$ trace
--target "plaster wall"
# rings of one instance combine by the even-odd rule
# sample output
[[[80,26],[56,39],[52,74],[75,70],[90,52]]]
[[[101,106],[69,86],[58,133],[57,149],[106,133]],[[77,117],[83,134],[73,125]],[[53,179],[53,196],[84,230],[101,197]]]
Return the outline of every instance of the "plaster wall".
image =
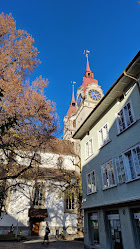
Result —
[[[51,153],[40,153],[41,157],[41,162],[40,167],[49,168],[58,168],[57,162],[58,164],[58,158],[61,157],[64,159],[63,164],[64,169],[69,170],[75,170],[75,164],[74,166],[75,159],[76,158],[68,155],[55,154]]]
[[[0,221],[0,233],[6,233],[9,231],[10,227],[13,224],[15,228],[17,225],[22,228],[22,234],[29,234],[30,230],[29,226],[30,226],[29,220],[28,213],[30,206],[30,200],[32,191],[32,187],[34,184],[33,180],[32,182],[27,182],[25,183],[29,185],[24,187],[24,189],[19,189],[15,192],[10,193],[10,201],[8,207],[7,214],[3,215],[2,219]],[[49,192],[47,186],[48,184],[44,182],[46,191],[45,194],[45,201],[44,208],[47,208],[48,213],[48,217],[44,219],[48,221],[51,232],[52,235],[56,235],[56,229],[59,229],[61,232],[65,226],[67,233],[74,234],[75,234],[77,230],[77,214],[69,213],[65,213],[64,210],[64,199],[58,197],[59,193],[59,192],[56,188],[56,192]],[[42,237],[43,236],[45,232],[45,221],[43,221],[40,225],[40,229],[39,233]],[[49,182],[50,186],[51,182]]]
[[[89,136],[85,136],[81,142],[81,147],[82,169],[83,191],[83,198],[87,201],[84,201],[83,206],[84,208],[96,206],[105,205],[122,202],[126,202],[124,201],[139,199],[139,185],[140,180],[137,180],[119,185],[116,184],[116,187],[104,190],[102,188],[101,165],[109,160],[113,159],[113,165],[115,164],[114,159],[122,154],[121,153],[140,142],[140,132],[139,134],[140,126],[140,99],[136,84],[129,87],[125,92],[125,96],[123,100],[119,103],[116,99],[109,108],[98,121],[94,124],[90,131]],[[118,133],[116,121],[116,114],[124,105],[129,99],[132,102],[136,123],[123,132],[119,136]],[[103,147],[99,149],[98,136],[98,131],[107,121],[109,128],[109,134],[110,142]],[[89,195],[87,195],[87,191],[86,174],[95,169],[96,182],[97,192]],[[85,160],[85,143],[92,137],[93,139],[93,155]],[[115,171],[115,165],[114,168]],[[117,184],[117,178],[116,181]]]

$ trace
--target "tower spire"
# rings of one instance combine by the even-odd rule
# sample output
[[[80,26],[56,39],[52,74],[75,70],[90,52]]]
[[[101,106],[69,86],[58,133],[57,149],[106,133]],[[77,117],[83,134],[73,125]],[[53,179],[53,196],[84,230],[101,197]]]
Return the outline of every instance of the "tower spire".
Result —
[[[75,102],[74,91],[74,84],[77,82],[72,81],[74,82],[70,82],[73,83],[72,88],[73,86],[72,93],[72,102]]]
[[[86,72],[91,72],[88,59],[88,53],[86,53],[87,61]],[[86,49],[86,51],[87,51],[87,50]],[[89,52],[89,51],[88,50],[88,52]]]
[[[98,82],[95,78],[94,80],[94,76],[93,73],[90,69],[89,63],[88,56],[90,52],[91,51],[85,50],[84,49],[84,54],[85,54],[87,59],[86,72],[83,78],[83,84],[82,84],[84,92],[85,92],[88,84],[95,83],[98,85]]]
[[[72,114],[76,113],[77,107],[76,108],[76,103],[74,95],[74,85],[76,82],[74,82],[74,81],[70,83],[74,84],[72,86],[72,101],[71,101],[69,109],[67,113],[68,119],[69,119]]]

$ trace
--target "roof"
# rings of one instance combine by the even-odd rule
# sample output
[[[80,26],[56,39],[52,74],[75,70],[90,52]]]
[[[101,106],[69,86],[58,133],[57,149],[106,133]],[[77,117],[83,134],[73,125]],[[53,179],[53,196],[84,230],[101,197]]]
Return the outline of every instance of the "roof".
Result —
[[[31,180],[40,179],[44,180],[48,179],[49,180],[53,180],[64,181],[65,179],[73,177],[73,176],[78,177],[79,177],[79,175],[76,171],[72,170],[63,169],[55,168],[47,167],[49,168],[43,167],[33,167],[29,169],[21,175],[20,174],[19,179],[22,178],[22,179]]]
[[[72,142],[68,140],[61,139],[55,138],[57,139],[51,139],[47,140],[47,142],[42,145],[40,149],[42,151],[48,153],[62,154],[65,155],[75,155],[73,143]]]
[[[140,72],[140,50],[126,68],[114,83],[101,100],[91,112],[89,115],[75,133],[74,132],[73,138],[76,139],[82,139],[86,133],[87,132],[89,131],[94,123],[103,113],[111,104],[114,100],[115,98],[119,97],[122,92],[125,88],[130,82],[134,81],[134,79],[130,78],[125,75],[124,71],[126,72],[133,77],[137,77],[137,76]]]

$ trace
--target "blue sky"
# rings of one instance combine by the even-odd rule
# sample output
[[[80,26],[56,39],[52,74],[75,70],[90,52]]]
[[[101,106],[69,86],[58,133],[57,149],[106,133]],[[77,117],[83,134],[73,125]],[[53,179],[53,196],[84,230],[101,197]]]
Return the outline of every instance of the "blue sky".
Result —
[[[29,79],[34,80],[37,76],[41,75],[49,80],[49,85],[46,91],[47,98],[53,100],[56,104],[57,111],[60,123],[60,128],[63,129],[63,119],[67,112],[71,100],[72,90],[71,81],[76,81],[75,90],[75,95],[78,88],[82,83],[82,79],[84,75],[86,67],[86,59],[82,52],[86,49],[90,50],[89,61],[90,67],[102,88],[105,93],[119,76],[135,55],[140,49],[140,6],[136,0],[119,0],[115,1],[109,0],[42,0],[26,0],[22,1],[18,0],[6,0],[1,2],[1,11],[8,14],[11,13],[16,21],[17,28],[26,30],[32,35],[35,40],[35,45],[40,52],[38,57],[42,62]]]

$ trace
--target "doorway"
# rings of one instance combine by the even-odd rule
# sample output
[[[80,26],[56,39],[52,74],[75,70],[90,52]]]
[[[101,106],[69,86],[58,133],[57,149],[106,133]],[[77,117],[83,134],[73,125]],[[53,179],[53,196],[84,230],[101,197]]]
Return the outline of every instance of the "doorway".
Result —
[[[32,224],[32,228],[31,235],[37,235],[38,237],[39,233],[40,222],[35,222]]]
[[[36,236],[40,235],[39,234],[40,222],[44,220],[43,218],[32,218],[30,221],[31,231],[31,235]]]
[[[111,235],[111,248],[114,249],[123,249],[122,238],[121,231],[121,227],[119,215],[118,213],[113,213],[115,214],[108,214],[107,216],[109,223],[109,228]]]

